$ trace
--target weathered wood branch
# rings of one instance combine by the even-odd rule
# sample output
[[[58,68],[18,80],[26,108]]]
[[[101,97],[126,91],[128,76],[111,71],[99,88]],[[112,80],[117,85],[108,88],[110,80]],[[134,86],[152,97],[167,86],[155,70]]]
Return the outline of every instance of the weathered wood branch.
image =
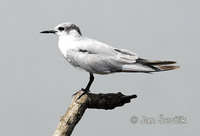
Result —
[[[88,93],[84,95],[79,99],[77,99],[79,95],[79,93],[76,94],[72,100],[72,102],[70,106],[64,116],[62,117],[61,118],[57,128],[53,136],[70,136],[74,128],[79,121],[82,117],[84,113],[87,108],[98,109],[104,109],[106,110],[111,109],[109,110],[116,108],[114,107],[119,107],[124,105],[125,104],[130,102],[131,100],[132,99],[137,97],[137,95],[132,95],[126,96],[119,92],[120,93],[113,94],[115,93],[101,94]]]

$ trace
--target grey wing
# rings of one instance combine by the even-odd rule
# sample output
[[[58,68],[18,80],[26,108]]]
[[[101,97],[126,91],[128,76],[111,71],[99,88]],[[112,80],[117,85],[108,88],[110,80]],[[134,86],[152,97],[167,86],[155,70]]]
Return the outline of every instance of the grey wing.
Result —
[[[109,48],[109,53],[107,53],[99,51],[99,52],[91,50],[86,49],[72,50],[68,51],[67,59],[71,64],[77,68],[84,70],[91,73],[103,74],[107,74],[115,72],[122,72],[123,70],[124,65],[133,65],[136,63],[136,59],[138,59],[137,55],[127,50],[121,49]]]
[[[77,68],[84,70],[91,73],[104,74],[108,74],[116,71],[120,71],[122,69],[122,65],[124,65],[117,61],[115,57],[111,55],[103,54],[93,53],[86,50],[81,50],[77,51],[71,50],[67,52],[67,59],[71,64]]]
[[[77,68],[84,70],[91,73],[106,74],[112,73],[115,72],[140,72],[152,70],[143,65],[137,63],[138,57],[135,53],[129,51],[124,49],[120,49],[114,48],[106,44],[102,43],[98,41],[87,38],[85,38],[81,41],[79,41],[79,45],[77,48],[70,50],[67,51],[67,59],[71,64]]]

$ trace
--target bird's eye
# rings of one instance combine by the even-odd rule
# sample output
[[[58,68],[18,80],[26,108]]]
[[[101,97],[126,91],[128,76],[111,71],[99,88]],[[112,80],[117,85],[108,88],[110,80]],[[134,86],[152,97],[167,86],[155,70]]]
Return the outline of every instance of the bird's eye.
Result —
[[[58,27],[59,32],[60,31],[63,31],[64,29],[64,27]]]

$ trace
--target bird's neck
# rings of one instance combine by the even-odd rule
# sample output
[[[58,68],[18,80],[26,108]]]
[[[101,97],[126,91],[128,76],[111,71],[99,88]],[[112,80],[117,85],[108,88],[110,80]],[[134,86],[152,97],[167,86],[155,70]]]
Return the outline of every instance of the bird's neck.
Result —
[[[76,42],[80,37],[76,35],[61,35],[63,36],[59,36],[59,39],[58,46],[62,54],[66,57],[67,55],[68,50],[75,49],[76,49],[76,43],[75,45]]]

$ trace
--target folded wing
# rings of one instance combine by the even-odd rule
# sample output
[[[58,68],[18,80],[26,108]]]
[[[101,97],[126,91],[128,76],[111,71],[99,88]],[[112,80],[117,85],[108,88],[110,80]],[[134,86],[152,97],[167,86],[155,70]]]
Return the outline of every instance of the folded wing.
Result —
[[[165,71],[175,69],[179,67],[177,66],[173,66],[168,64],[173,64],[177,62],[171,61],[154,61],[140,58],[134,53],[124,49],[120,49],[114,48],[105,44],[98,42],[94,41],[93,44],[85,46],[81,46],[76,50],[68,50],[67,55],[67,59],[73,66],[91,73],[103,74],[107,74],[117,72],[147,72],[145,73],[152,72]]]

